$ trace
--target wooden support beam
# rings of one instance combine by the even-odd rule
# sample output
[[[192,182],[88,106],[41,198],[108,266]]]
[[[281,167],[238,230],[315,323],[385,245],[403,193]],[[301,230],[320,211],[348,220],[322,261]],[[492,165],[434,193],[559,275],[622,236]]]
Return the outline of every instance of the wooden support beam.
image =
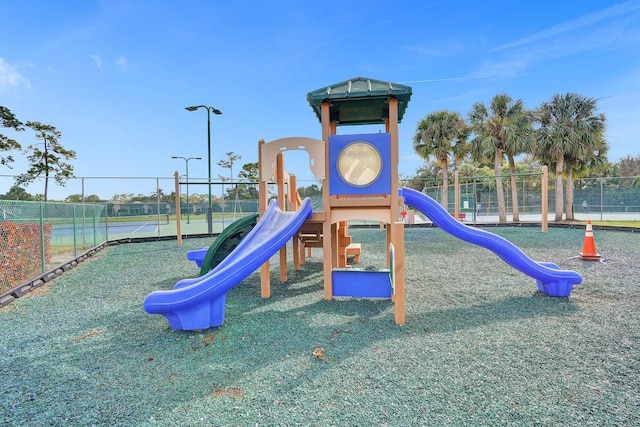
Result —
[[[396,222],[389,227],[392,229],[392,239],[394,246],[394,265],[393,270],[394,274],[395,290],[393,297],[394,307],[394,313],[395,323],[399,325],[405,325],[405,265],[404,232],[404,222]]]
[[[265,141],[260,139],[258,152],[259,158],[258,164],[259,166],[259,219],[263,216],[266,211],[268,202],[268,186],[267,181],[270,177],[264,177],[264,171],[261,165],[263,165],[263,152]],[[262,264],[260,268],[261,290],[261,298],[270,298],[270,270],[269,259],[266,262]]]
[[[323,265],[324,285],[324,296],[325,300],[332,300],[332,283],[333,255],[331,213],[329,183],[330,167],[328,159],[330,159],[329,152],[329,138],[331,134],[335,134],[336,125],[330,121],[330,102],[323,102],[321,106],[322,139],[325,146],[325,178],[322,185],[323,195],[323,208],[327,215],[326,219],[323,223],[323,255],[324,261]]]
[[[299,195],[297,192],[297,183],[295,175],[291,174],[289,177],[289,181],[287,187],[289,195],[289,211],[295,211],[299,208],[300,204]],[[293,258],[294,270],[300,270],[300,261],[299,238],[297,232],[292,238],[292,244]]]
[[[285,175],[283,153],[278,153],[276,157],[276,178],[277,190],[278,206],[282,212],[286,210],[285,181],[284,176]],[[285,283],[288,279],[286,249],[286,245],[279,250],[279,257],[280,261],[279,265],[280,279],[280,283]]]
[[[399,217],[398,196],[399,184],[398,180],[399,154],[399,140],[398,117],[398,100],[392,97],[389,101],[389,117],[388,121],[391,144],[390,157],[391,190],[391,205],[390,205],[392,222],[396,221]]]

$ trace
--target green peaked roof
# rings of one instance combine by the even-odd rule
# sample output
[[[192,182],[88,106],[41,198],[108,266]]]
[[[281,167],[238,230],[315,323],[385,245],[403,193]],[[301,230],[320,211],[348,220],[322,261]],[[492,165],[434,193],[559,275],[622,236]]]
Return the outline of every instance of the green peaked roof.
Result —
[[[388,118],[388,100],[395,97],[398,101],[398,121],[401,121],[412,93],[411,87],[405,85],[362,77],[358,77],[331,85],[308,93],[307,100],[321,122],[321,104],[325,101],[329,101],[331,120],[340,125],[381,124]]]

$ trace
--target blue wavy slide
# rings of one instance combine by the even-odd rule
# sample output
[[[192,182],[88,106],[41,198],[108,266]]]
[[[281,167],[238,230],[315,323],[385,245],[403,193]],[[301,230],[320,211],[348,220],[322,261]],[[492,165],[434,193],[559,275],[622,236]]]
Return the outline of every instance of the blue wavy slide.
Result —
[[[548,262],[537,262],[531,259],[516,246],[502,237],[480,229],[467,226],[454,219],[443,207],[430,197],[413,189],[401,188],[400,193],[406,204],[418,210],[428,217],[433,223],[445,231],[462,240],[488,249],[492,251],[508,264],[525,274],[535,279],[538,289],[542,292],[551,296],[560,297],[565,297],[570,295],[573,285],[581,284],[582,278],[577,272],[569,270],[561,270],[558,265]]]
[[[178,282],[173,290],[155,291],[149,294],[144,301],[144,309],[151,314],[161,314],[165,316],[173,329],[188,330],[204,329],[223,325],[227,292],[251,274],[279,250],[299,229],[312,212],[312,199],[306,198],[297,212],[284,212],[278,208],[276,199],[272,201],[264,214],[257,224],[243,239],[233,251],[212,270],[203,276],[193,279],[185,279]]]

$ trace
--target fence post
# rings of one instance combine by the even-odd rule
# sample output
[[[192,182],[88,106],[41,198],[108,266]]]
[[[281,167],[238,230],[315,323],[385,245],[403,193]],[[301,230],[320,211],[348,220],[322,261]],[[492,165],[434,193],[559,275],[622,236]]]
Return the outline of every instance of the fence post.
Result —
[[[93,235],[93,247],[97,246],[97,211],[98,205],[93,204],[95,205],[91,206],[93,207],[92,211],[92,215]]]
[[[180,194],[179,174],[177,170],[174,174],[175,186],[176,213],[177,240],[177,243],[180,248],[182,245],[181,218]]]
[[[109,206],[105,205],[104,213],[105,223],[105,240],[108,241],[109,241],[109,233],[108,214],[108,207]]]
[[[457,221],[459,218],[459,192],[460,194],[459,187],[459,172],[455,170],[454,175],[454,214]]]
[[[73,233],[73,249],[74,257],[77,257],[77,218],[76,205],[75,202],[72,206],[72,211]]]
[[[474,225],[478,219],[477,216],[479,214],[478,209],[478,203],[477,190],[475,170],[474,168],[473,185],[473,219]]]
[[[604,180],[602,177],[600,180],[600,221],[603,221],[603,184]]]
[[[46,261],[45,240],[44,217],[44,202],[40,202],[40,237],[41,243],[41,267],[42,273],[46,273]]]
[[[527,176],[523,176],[522,179],[522,211],[523,215],[526,215],[526,180]]]
[[[159,178],[156,178],[156,201],[157,207],[156,205],[157,212],[158,232],[158,240],[160,240],[161,234],[161,227],[160,202],[160,195]]]
[[[543,234],[548,232],[548,168],[545,164],[542,168],[543,174],[542,173],[541,194],[541,205],[542,211],[541,226]]]

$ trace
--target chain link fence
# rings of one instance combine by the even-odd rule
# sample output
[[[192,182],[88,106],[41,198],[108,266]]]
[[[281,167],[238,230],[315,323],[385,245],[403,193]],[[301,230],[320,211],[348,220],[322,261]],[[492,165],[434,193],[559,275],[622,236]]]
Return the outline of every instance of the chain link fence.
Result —
[[[459,212],[465,214],[465,219],[480,220],[489,219],[498,214],[498,201],[495,177],[477,176],[479,177],[459,177],[459,198],[458,202]],[[539,216],[542,211],[541,174],[523,174],[516,177],[516,192],[518,211],[521,215]],[[443,199],[443,179],[437,179],[421,180],[413,179],[401,182],[401,185],[410,187],[421,191],[441,203]],[[505,205],[508,215],[513,215],[513,207],[510,176],[503,178],[502,182]],[[453,213],[455,209],[455,187],[453,177],[450,177],[447,189],[447,209]],[[553,183],[549,182],[549,210],[552,211],[554,205],[553,192]]]
[[[10,200],[7,195],[19,195],[13,186],[14,176],[0,175],[0,293],[71,259],[86,250],[107,242],[138,238],[159,238],[177,235],[175,192],[175,180],[171,178],[120,177],[92,178],[71,178],[65,187],[55,187],[57,200],[71,199],[82,203],[42,202]],[[628,177],[624,178],[588,178],[575,180],[573,202],[575,219],[640,221],[640,179]],[[212,231],[214,235],[239,218],[259,212],[257,197],[249,197],[258,187],[253,183],[231,184],[227,182],[211,183]],[[461,177],[459,179],[459,212],[465,215],[464,222],[485,222],[498,221],[498,207],[495,177]],[[208,235],[207,217],[209,185],[203,180],[191,180],[188,189],[185,178],[181,176],[179,185],[181,212],[181,232],[186,237]],[[542,175],[538,173],[516,175],[518,208],[521,221],[541,221]],[[410,187],[424,192],[440,202],[442,198],[442,180],[431,179],[423,180],[401,180],[400,185]],[[503,176],[503,190],[508,221],[512,220],[513,208],[510,176]],[[551,216],[555,209],[555,179],[548,181],[548,208]],[[448,210],[453,213],[455,208],[453,176],[448,185]],[[299,180],[298,187],[321,187],[320,182]],[[38,194],[31,188],[43,188],[43,181],[37,181],[28,189],[30,194]],[[314,211],[322,210],[321,197],[315,196]],[[270,197],[275,197],[275,186],[269,186]]]
[[[578,179],[574,191],[574,205],[576,212],[579,210],[584,213],[595,214],[602,220],[613,215],[618,216],[627,216],[631,218],[636,218],[640,217],[640,178],[592,179]]]
[[[57,266],[77,257],[81,253],[107,241],[107,228],[106,205],[69,204],[65,203],[0,200],[0,272],[0,294]]]
[[[640,179],[632,177],[618,177],[616,178],[582,178],[574,181],[573,198],[573,212],[575,218],[581,220],[616,221],[623,220],[636,221],[640,220]],[[459,212],[464,213],[467,221],[495,221],[498,214],[498,201],[495,176],[477,176],[475,177],[459,177]],[[542,209],[542,175],[537,173],[515,175],[517,204],[521,221],[540,221]],[[401,186],[407,186],[423,192],[442,203],[443,179],[412,179],[401,181]],[[502,180],[507,220],[511,220],[513,215],[513,195],[511,189],[511,175],[505,175]],[[553,215],[555,209],[555,179],[548,179],[548,212]],[[453,213],[455,208],[455,189],[453,177],[449,177],[447,209]]]

